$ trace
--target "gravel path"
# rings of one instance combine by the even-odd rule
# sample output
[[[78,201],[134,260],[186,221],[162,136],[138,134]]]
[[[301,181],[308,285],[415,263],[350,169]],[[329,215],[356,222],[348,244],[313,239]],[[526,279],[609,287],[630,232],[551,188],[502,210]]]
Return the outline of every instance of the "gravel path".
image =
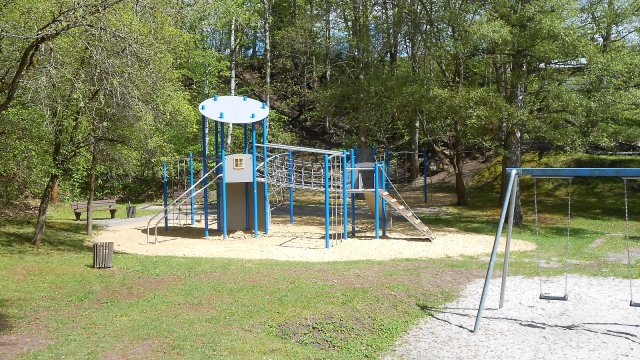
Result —
[[[498,278],[493,281],[480,331],[476,334],[472,332],[483,283],[477,279],[463,291],[459,300],[439,310],[428,309],[434,316],[423,320],[399,341],[395,350],[387,359],[600,359],[640,358],[640,308],[629,307],[629,281],[624,279],[569,276],[568,302],[539,300],[539,283],[537,279],[516,277],[509,278],[504,309],[497,310],[500,282]],[[639,293],[640,281],[635,281],[634,286],[635,294]]]

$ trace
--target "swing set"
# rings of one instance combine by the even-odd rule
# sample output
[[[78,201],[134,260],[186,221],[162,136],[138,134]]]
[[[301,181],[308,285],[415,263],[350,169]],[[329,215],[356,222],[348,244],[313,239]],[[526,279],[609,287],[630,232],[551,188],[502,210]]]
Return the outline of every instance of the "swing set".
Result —
[[[539,299],[545,300],[562,301],[568,301],[568,280],[571,234],[571,193],[572,179],[576,177],[617,177],[623,180],[624,188],[625,228],[625,239],[627,247],[627,265],[629,269],[629,275],[630,307],[640,307],[640,301],[634,301],[633,293],[632,270],[633,265],[631,254],[627,180],[640,180],[640,168],[511,168],[507,170],[510,175],[499,222],[485,279],[482,293],[473,332],[477,332],[479,329],[494,267],[505,221],[507,222],[507,232],[499,304],[499,308],[503,308],[509,263],[510,243],[511,245],[516,195],[518,191],[518,179],[522,176],[529,176],[533,177],[534,191],[535,237],[539,250],[539,225],[537,179],[563,179],[567,181],[568,189],[567,231],[566,252],[564,267],[564,294],[552,294],[543,291],[543,281],[540,276],[540,292]],[[538,272],[540,272],[540,264],[538,260]]]

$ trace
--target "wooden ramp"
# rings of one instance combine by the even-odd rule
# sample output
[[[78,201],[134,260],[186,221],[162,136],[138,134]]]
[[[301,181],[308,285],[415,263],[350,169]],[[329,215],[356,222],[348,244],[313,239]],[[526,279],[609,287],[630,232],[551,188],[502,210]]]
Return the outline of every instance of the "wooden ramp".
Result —
[[[428,239],[431,240],[435,240],[435,235],[412,211],[401,204],[392,196],[387,192],[385,191],[380,193],[380,196],[385,199],[388,204],[392,207],[399,213]]]

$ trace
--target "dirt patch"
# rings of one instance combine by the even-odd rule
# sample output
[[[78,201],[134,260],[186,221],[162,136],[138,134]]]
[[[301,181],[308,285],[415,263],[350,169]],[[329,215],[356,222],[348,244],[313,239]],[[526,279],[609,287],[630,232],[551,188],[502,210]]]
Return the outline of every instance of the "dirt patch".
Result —
[[[606,242],[606,239],[604,238],[598,238],[594,240],[589,246],[590,249],[594,249],[599,247]]]
[[[16,333],[0,335],[0,359],[13,359],[28,353],[42,350],[51,344],[51,339],[45,336],[38,334],[34,331],[29,333]]]
[[[620,252],[616,252],[608,253],[606,259],[611,262],[621,262],[626,264],[629,260],[633,263],[639,259],[640,259],[640,246],[633,246],[626,250],[626,249]]]
[[[365,316],[354,317],[347,319],[342,319],[332,316],[321,318],[310,317],[299,321],[293,321],[282,324],[276,328],[276,334],[283,339],[290,340],[302,345],[310,345],[322,349],[333,350],[337,350],[341,348],[343,343],[347,343],[350,338],[356,337],[360,334],[371,332],[374,326],[373,322]]]
[[[110,352],[102,356],[101,359],[106,360],[135,359],[154,359],[159,357],[165,352],[162,350],[162,341],[156,340],[148,339],[130,345],[125,349],[114,352]]]
[[[169,287],[177,284],[182,280],[175,276],[169,276],[167,277],[148,277],[136,280],[123,284],[119,284],[105,289],[98,294],[93,304],[103,304],[113,300],[135,301],[145,298],[151,294],[163,292],[165,290]]]

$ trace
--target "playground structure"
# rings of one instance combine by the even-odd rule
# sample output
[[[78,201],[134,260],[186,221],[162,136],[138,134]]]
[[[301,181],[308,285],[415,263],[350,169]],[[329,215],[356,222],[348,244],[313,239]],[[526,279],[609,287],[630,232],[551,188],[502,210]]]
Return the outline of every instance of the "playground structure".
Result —
[[[503,308],[509,265],[509,256],[514,217],[515,200],[518,189],[519,178],[523,176],[532,176],[534,184],[534,197],[536,240],[538,244],[539,232],[537,188],[537,179],[565,179],[569,184],[567,234],[564,281],[564,293],[556,295],[543,292],[542,280],[540,277],[540,293],[539,298],[543,300],[552,300],[567,301],[569,297],[567,292],[570,248],[571,240],[571,180],[575,177],[617,177],[622,178],[624,186],[625,232],[625,240],[627,247],[627,265],[629,269],[629,291],[630,299],[629,306],[634,307],[640,307],[640,301],[634,301],[633,288],[631,249],[627,185],[628,180],[640,180],[640,168],[508,168],[508,173],[510,174],[500,218],[485,279],[482,293],[477,313],[473,332],[477,332],[480,327],[495,262],[505,221],[507,222],[507,231],[500,293],[499,308]]]
[[[147,224],[147,244],[151,231],[154,227],[154,243],[157,242],[157,226],[164,221],[164,229],[169,230],[169,223],[183,225],[194,225],[198,214],[204,222],[204,238],[209,236],[210,214],[224,240],[230,231],[252,230],[257,239],[261,230],[268,236],[272,210],[288,201],[290,222],[294,224],[294,190],[321,191],[324,196],[325,247],[329,248],[343,240],[356,235],[356,194],[363,194],[375,223],[375,239],[386,235],[388,220],[391,215],[387,208],[387,204],[398,214],[406,219],[429,241],[436,237],[404,201],[391,181],[390,169],[391,159],[388,155],[381,161],[358,163],[357,150],[338,151],[268,143],[268,109],[265,103],[246,97],[216,95],[200,104],[199,109],[202,115],[202,175],[195,180],[193,155],[179,161],[176,172],[182,180],[171,184],[172,201],[170,201],[166,161],[164,165],[164,205],[162,211],[151,218]],[[224,140],[226,124],[243,125],[244,147],[242,153],[228,155]],[[209,169],[208,147],[209,119],[214,121],[214,147],[213,168]],[[424,189],[426,201],[426,183],[427,159],[425,152],[423,169],[425,173]],[[261,133],[256,125],[262,120]],[[372,157],[376,160],[375,149]],[[258,134],[263,141],[258,142]]]

